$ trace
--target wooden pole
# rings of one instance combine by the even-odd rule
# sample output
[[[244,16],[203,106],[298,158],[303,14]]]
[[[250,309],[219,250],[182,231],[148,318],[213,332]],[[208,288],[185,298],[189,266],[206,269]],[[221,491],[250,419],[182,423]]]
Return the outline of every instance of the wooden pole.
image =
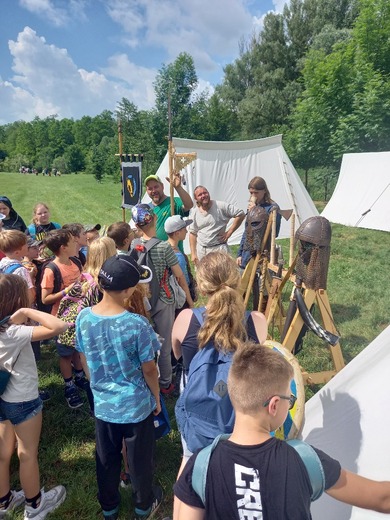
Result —
[[[275,265],[275,258],[276,238],[276,225],[277,221],[276,220],[277,212],[273,210],[272,215],[272,225],[271,240],[270,261],[271,265]]]
[[[122,188],[123,190],[122,167],[121,169],[122,163],[123,142],[122,137],[122,127],[121,120],[122,119],[118,118],[118,132],[119,152],[119,159],[120,163],[121,179]],[[122,219],[124,223],[126,220],[125,209],[126,208],[122,207]]]
[[[289,266],[291,266],[294,260],[295,239],[295,213],[293,213],[292,216],[291,220],[290,235],[290,240],[289,259]]]

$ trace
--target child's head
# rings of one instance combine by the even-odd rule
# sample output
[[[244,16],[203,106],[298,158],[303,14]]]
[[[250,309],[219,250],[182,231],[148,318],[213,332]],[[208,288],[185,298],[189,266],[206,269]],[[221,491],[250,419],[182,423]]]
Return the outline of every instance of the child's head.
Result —
[[[231,256],[224,252],[220,251],[213,251],[204,256],[200,261],[197,270],[196,276],[199,289],[204,295],[210,296],[224,288],[228,287],[236,290],[239,288],[241,279],[239,271],[236,263]]]
[[[85,268],[85,271],[89,273],[94,279],[97,283],[99,273],[102,266],[105,261],[116,254],[116,246],[114,240],[108,237],[100,237],[91,243],[88,250],[87,261]]]
[[[107,292],[128,292],[123,297],[129,297],[138,283],[147,283],[151,280],[152,274],[151,270],[147,267],[138,265],[134,259],[127,255],[119,254],[107,259],[103,264],[98,277],[98,281],[101,289]],[[128,289],[134,289],[131,291]]]
[[[164,224],[164,229],[169,237],[175,240],[184,240],[187,233],[187,227],[194,221],[189,219],[185,220],[179,215],[174,215],[167,218]]]
[[[117,249],[124,250],[128,250],[130,246],[131,242],[134,237],[134,234],[129,224],[125,222],[117,222],[110,225],[107,231],[107,236],[114,240],[116,245]]]
[[[281,422],[275,428],[279,427],[284,421],[288,412],[289,406],[287,397],[290,397],[290,383],[294,375],[293,368],[283,355],[269,347],[261,346],[247,341],[235,352],[228,378],[228,389],[230,398],[235,411],[247,415],[256,415],[263,410],[265,414],[268,408],[278,402],[284,407],[279,418]]]
[[[33,223],[40,225],[45,225],[50,223],[50,211],[48,207],[45,203],[39,202],[34,206],[33,211]]]
[[[0,321],[9,316],[10,316],[20,308],[25,308],[30,306],[27,282],[20,276],[16,276],[13,274],[0,274]],[[0,326],[0,332],[6,329],[7,324]]]
[[[27,236],[23,232],[15,230],[5,230],[0,233],[0,250],[4,252],[7,256],[12,254],[13,256],[15,253],[19,256],[24,256],[27,252]]]
[[[79,223],[69,223],[71,224],[66,224],[62,226],[62,229],[65,229],[70,232],[76,241],[79,246],[80,247],[84,247],[87,245],[86,232],[83,225]]]
[[[57,229],[49,232],[45,235],[44,242],[45,246],[57,256],[62,252],[66,253],[66,256],[73,256],[77,255],[78,250],[78,246],[75,241],[73,236],[68,230],[64,229]]]
[[[40,243],[32,238],[28,238],[27,243],[28,248],[27,255],[26,255],[29,260],[33,260],[39,258],[40,250]]]
[[[153,228],[157,219],[153,209],[147,204],[138,204],[132,208],[132,218],[136,226],[142,231],[146,232]]]
[[[98,224],[94,225],[88,225],[84,226],[84,227],[86,234],[86,241],[88,246],[95,240],[99,238],[100,237],[100,233],[99,232],[101,228],[101,224]]]

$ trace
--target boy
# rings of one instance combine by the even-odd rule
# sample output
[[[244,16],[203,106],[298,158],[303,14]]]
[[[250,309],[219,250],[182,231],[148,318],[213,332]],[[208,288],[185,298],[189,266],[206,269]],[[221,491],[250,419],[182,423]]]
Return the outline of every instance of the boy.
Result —
[[[118,254],[128,254],[130,247],[132,241],[134,237],[134,233],[129,224],[125,222],[117,222],[112,224],[108,227],[107,234],[108,237],[114,240],[117,250]]]
[[[161,392],[166,395],[172,394],[175,389],[172,379],[171,353],[172,347],[171,337],[175,314],[175,309],[173,293],[168,283],[169,273],[169,268],[177,279],[179,284],[188,295],[189,291],[183,272],[178,264],[178,260],[170,244],[161,240],[151,248],[149,253],[155,270],[159,292],[156,305],[152,305],[150,312],[157,333],[164,339],[161,348],[161,353],[159,358],[160,380]],[[134,240],[132,244],[133,249],[131,255],[136,252],[142,250],[147,242],[156,236],[156,228],[157,218],[152,208],[146,204],[137,204],[132,210],[133,221],[142,234],[141,239]],[[190,307],[193,307],[193,302],[190,298]]]
[[[98,499],[102,507],[105,520],[114,520],[118,518],[120,496],[118,488],[120,477],[122,440],[124,440],[135,505],[135,519],[146,519],[153,515],[162,500],[162,489],[157,486],[152,486],[155,442],[153,417],[161,411],[157,368],[154,360],[160,345],[156,335],[144,317],[125,311],[124,301],[131,297],[138,283],[148,283],[151,273],[149,269],[137,266],[136,262],[127,255],[117,255],[105,261],[100,271],[98,279],[104,297],[95,307],[83,309],[76,320],[76,348],[78,349],[94,395],[96,428],[96,468],[98,488]]]
[[[25,233],[15,230],[5,230],[0,232],[0,249],[6,256],[0,260],[0,272],[4,274],[15,274],[21,276],[27,283],[29,290],[30,307],[35,301],[35,287],[33,283],[29,272],[22,264],[23,261],[28,252],[27,237]]]
[[[54,253],[55,257],[53,262],[58,269],[60,274],[61,282],[60,288],[55,291],[55,276],[53,270],[47,266],[44,270],[41,285],[42,303],[48,305],[53,305],[51,312],[52,315],[56,316],[59,307],[60,301],[69,291],[76,281],[80,278],[81,268],[80,262],[76,256],[79,249],[79,244],[69,230],[63,228],[48,232],[44,240],[46,247]],[[76,385],[85,390],[88,386],[82,367],[79,354],[71,347],[62,344],[57,341],[56,344],[57,351],[60,357],[60,369],[65,385],[65,398],[69,407],[74,409],[82,406],[83,402],[80,396]],[[75,381],[73,381],[73,368],[75,373]]]
[[[71,223],[69,224],[65,224],[62,228],[70,232],[74,238],[74,239],[78,246],[77,257],[81,263],[82,266],[85,266],[86,262],[86,256],[82,250],[87,247],[87,236],[86,231],[83,225],[79,223]]]
[[[270,432],[274,431],[285,421],[289,408],[295,401],[295,396],[290,395],[290,384],[293,374],[293,368],[282,355],[269,348],[247,343],[234,356],[228,380],[228,390],[236,415],[234,430],[229,440],[220,441],[211,456],[207,474],[205,507],[192,487],[191,480],[193,466],[196,455],[192,456],[174,487],[176,505],[173,520],[229,519],[300,520],[311,519],[310,508],[311,484],[303,461],[294,449],[286,443],[271,436]],[[331,497],[349,504],[386,513],[390,513],[390,482],[378,482],[366,479],[341,468],[339,463],[321,451],[314,448],[321,461],[325,477],[325,490]]]

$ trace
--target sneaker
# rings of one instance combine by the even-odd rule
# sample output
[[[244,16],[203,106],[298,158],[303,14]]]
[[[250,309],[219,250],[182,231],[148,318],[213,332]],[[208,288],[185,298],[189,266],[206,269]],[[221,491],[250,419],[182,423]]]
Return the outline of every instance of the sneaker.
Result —
[[[39,390],[39,395],[40,399],[44,402],[50,400],[51,396],[51,395],[48,391],[44,390]]]
[[[171,395],[174,393],[175,389],[175,387],[173,383],[172,383],[166,388],[160,388],[161,393],[166,396]]]
[[[120,476],[120,487],[126,489],[130,487],[131,486],[131,482],[129,474],[125,472],[122,472]]]
[[[134,520],[147,520],[153,517],[162,502],[163,498],[163,489],[159,486],[153,486],[154,499],[149,509],[145,511],[141,510],[142,509],[135,508],[135,513]]]
[[[77,387],[81,389],[86,391],[89,387],[89,382],[84,375],[83,377],[75,377],[74,382]]]
[[[103,519],[106,520],[117,520],[119,516],[119,505],[116,509],[111,512],[104,512],[103,510]]]
[[[25,500],[25,496],[23,490],[18,491],[12,490],[11,491],[11,499],[6,509],[0,509],[0,518],[5,518],[10,512],[23,504]]]
[[[28,520],[32,519],[37,520],[41,520],[45,519],[47,515],[58,507],[62,504],[66,497],[66,491],[64,486],[60,485],[53,488],[46,492],[42,488],[41,493],[41,500],[40,504],[38,508],[33,508],[27,505],[25,507],[24,516],[24,520]]]
[[[65,388],[65,397],[69,407],[73,409],[77,409],[83,405],[83,402],[76,387],[73,385],[70,386]]]

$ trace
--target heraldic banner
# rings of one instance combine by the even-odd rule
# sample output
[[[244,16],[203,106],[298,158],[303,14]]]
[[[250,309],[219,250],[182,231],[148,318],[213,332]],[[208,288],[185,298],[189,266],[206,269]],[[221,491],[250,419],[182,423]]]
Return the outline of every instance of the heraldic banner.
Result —
[[[140,202],[141,194],[142,162],[124,162],[121,164],[122,172],[122,193],[123,197],[122,206],[124,208],[129,209]]]

